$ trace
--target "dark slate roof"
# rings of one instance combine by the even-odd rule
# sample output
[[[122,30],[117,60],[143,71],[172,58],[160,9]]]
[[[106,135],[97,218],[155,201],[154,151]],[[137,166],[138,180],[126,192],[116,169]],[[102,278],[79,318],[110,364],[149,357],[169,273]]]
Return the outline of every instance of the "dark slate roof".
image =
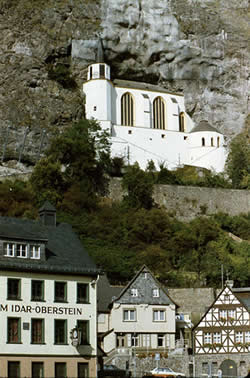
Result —
[[[164,305],[175,304],[178,308],[178,304],[173,301],[166,290],[159,282],[154,276],[152,272],[148,269],[146,265],[143,265],[137,273],[124,289],[120,293],[120,294],[113,302],[123,303],[130,304],[140,304],[144,303],[158,305]],[[140,293],[137,297],[131,297],[130,292],[131,288],[137,288]],[[160,290],[159,297],[152,297],[152,288],[159,288]],[[143,273],[148,273],[149,277],[145,280],[146,279],[141,279]]]
[[[160,86],[142,82],[131,81],[125,80],[115,79],[113,82],[114,86],[126,88],[137,89],[141,90],[165,93],[179,96],[183,96],[183,94],[181,93],[177,93],[171,92]]]
[[[33,271],[40,272],[70,274],[87,274],[96,276],[98,272],[96,266],[90,257],[77,236],[73,231],[71,226],[63,223],[56,226],[47,226],[42,224],[38,221],[6,217],[0,217],[0,239],[29,241],[35,241],[45,243],[46,246],[45,259],[37,260],[8,258],[2,257],[0,260],[0,268],[11,270]]]
[[[237,298],[238,299],[243,303],[248,310],[249,312],[250,310],[250,287],[248,288],[233,288],[232,290],[234,294]]]
[[[220,131],[219,131],[215,128],[211,126],[208,122],[204,120],[205,121],[202,121],[196,126],[191,130],[191,133],[196,132],[202,132],[209,131],[216,132],[221,134]]]
[[[97,308],[99,313],[102,312],[100,313],[110,312],[110,310],[109,306],[115,297],[118,297],[123,288],[124,287],[116,286],[111,286],[108,279],[106,275],[100,275],[97,284]]]

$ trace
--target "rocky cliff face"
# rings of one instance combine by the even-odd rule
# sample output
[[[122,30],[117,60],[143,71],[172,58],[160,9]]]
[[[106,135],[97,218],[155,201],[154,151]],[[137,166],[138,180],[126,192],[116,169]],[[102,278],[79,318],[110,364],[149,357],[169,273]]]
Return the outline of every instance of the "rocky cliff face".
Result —
[[[0,161],[3,155],[5,160],[15,158],[25,162],[36,161],[43,150],[53,132],[60,132],[61,128],[84,116],[84,101],[81,91],[81,84],[86,78],[86,68],[95,58],[96,39],[101,35],[105,49],[106,60],[112,66],[113,77],[145,81],[159,84],[171,90],[184,91],[187,109],[197,123],[204,118],[228,136],[239,133],[243,128],[248,111],[249,61],[249,9],[248,0],[86,0],[0,0],[0,144]]]

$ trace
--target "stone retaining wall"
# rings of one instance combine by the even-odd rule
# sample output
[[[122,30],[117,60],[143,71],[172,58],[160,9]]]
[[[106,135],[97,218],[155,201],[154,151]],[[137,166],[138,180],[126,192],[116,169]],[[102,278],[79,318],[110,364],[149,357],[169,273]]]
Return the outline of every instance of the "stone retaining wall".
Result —
[[[243,190],[223,189],[185,186],[163,185],[154,185],[154,199],[157,204],[163,207],[178,218],[184,220],[190,220],[200,215],[209,215],[221,212],[227,213],[232,216],[250,212],[250,190]],[[113,179],[110,184],[110,198],[118,201],[122,199],[123,193],[120,179]]]

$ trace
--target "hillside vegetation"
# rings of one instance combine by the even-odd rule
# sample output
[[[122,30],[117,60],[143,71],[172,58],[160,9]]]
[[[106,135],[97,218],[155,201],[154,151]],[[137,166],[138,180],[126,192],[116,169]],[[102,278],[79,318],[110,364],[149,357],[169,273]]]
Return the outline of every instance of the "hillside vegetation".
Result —
[[[159,173],[155,172],[153,164],[149,163],[148,168],[144,173],[137,164],[124,168],[121,159],[111,159],[107,135],[101,131],[96,122],[84,120],[67,129],[53,140],[45,157],[37,164],[29,181],[25,182],[20,181],[0,183],[0,215],[37,218],[37,209],[47,198],[57,207],[58,213],[57,219],[71,224],[98,265],[107,272],[112,283],[127,282],[142,264],[147,264],[156,275],[160,281],[168,285],[181,287],[207,285],[216,287],[220,285],[222,267],[231,279],[235,280],[235,286],[249,285],[250,275],[250,214],[231,217],[226,214],[219,214],[208,217],[199,217],[187,223],[181,222],[163,209],[156,207],[152,198],[153,183],[196,184],[206,186],[249,188],[250,166],[249,144],[244,142],[246,138],[237,137],[230,152],[227,167],[227,175],[216,175],[206,171],[202,177],[195,175],[195,171],[181,169],[171,173],[164,166]],[[120,203],[113,203],[105,197],[111,175],[120,175],[126,194]],[[228,233],[233,234],[244,241],[235,241]],[[240,148],[242,153],[238,154]]]

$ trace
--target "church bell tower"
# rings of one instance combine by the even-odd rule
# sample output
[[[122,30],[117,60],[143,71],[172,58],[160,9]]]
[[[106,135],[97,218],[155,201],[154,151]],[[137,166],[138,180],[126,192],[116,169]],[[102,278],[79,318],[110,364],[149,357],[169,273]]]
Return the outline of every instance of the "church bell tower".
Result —
[[[104,56],[103,45],[101,39],[99,39],[98,42],[96,57],[96,62],[88,67],[87,81],[83,85],[83,91],[86,97],[86,115],[87,119],[93,118],[99,121],[102,128],[111,131],[112,117],[112,85],[110,81],[110,66],[106,64],[104,60]]]

